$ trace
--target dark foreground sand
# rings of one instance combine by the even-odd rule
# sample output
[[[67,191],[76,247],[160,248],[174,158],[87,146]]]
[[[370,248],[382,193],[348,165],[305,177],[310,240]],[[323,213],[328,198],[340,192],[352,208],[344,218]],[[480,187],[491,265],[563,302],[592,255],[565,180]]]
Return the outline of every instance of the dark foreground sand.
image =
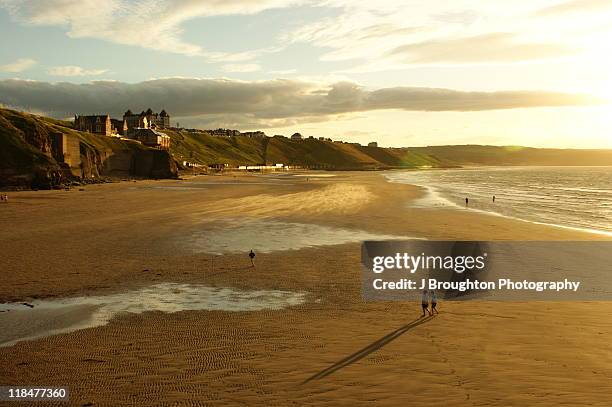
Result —
[[[10,203],[0,207],[0,301],[27,301],[31,299],[116,293],[160,282],[194,283],[243,289],[277,289],[308,292],[306,304],[278,311],[234,312],[211,311],[155,312],[121,315],[106,325],[0,348],[0,385],[69,385],[72,405],[293,405],[391,405],[608,406],[612,390],[611,303],[502,303],[484,302],[442,303],[440,316],[415,323],[419,315],[418,303],[363,303],[360,292],[360,243],[350,243],[258,254],[256,270],[250,269],[246,253],[212,256],[194,250],[192,236],[213,225],[248,220],[310,223],[383,234],[444,239],[584,240],[604,237],[464,211],[411,209],[405,204],[422,193],[413,186],[386,183],[378,173],[339,173],[330,178],[207,177],[205,187],[197,188],[185,181],[155,181],[86,186],[85,190],[12,193]]]

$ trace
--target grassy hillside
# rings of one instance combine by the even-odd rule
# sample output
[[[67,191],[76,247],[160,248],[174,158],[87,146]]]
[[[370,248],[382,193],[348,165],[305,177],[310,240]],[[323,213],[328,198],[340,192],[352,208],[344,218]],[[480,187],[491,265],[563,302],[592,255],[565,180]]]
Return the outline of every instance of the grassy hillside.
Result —
[[[177,161],[187,161],[203,164],[226,163],[232,166],[241,165],[274,164],[278,163],[324,169],[370,169],[399,167],[412,168],[424,166],[445,166],[442,162],[426,155],[402,149],[389,149],[323,141],[316,139],[308,139],[297,141],[282,137],[262,138],[250,138],[245,136],[229,137],[214,137],[205,132],[194,132],[171,130],[164,130],[172,139],[171,152]]]
[[[170,151],[174,158],[180,162],[184,160],[203,164],[222,163],[226,163],[231,165],[248,164],[259,164],[263,163],[266,140],[257,138],[239,137],[214,137],[205,132],[194,133],[183,130],[179,131],[166,129],[162,131],[171,137],[171,146]]]
[[[185,160],[202,164],[225,163],[231,166],[280,163],[322,169],[374,169],[397,168],[453,167],[477,165],[612,165],[612,150],[541,149],[511,146],[483,146],[477,145],[387,148],[361,146],[347,143],[337,143],[315,139],[293,140],[284,137],[260,138],[249,138],[244,136],[230,137],[215,137],[203,131],[195,132],[172,130],[163,130],[172,138],[171,153],[178,162]]]
[[[34,119],[30,120],[16,116],[10,111],[0,109],[0,169],[11,170],[16,172],[29,171],[42,166],[49,166],[53,164],[53,160],[40,149],[27,142],[29,137],[27,133],[31,133],[44,131],[44,126],[42,126]]]
[[[607,166],[612,165],[612,150],[564,149],[554,149],[532,148],[516,146],[497,146],[463,145],[461,146],[442,146],[414,147],[406,149],[411,152],[431,157],[448,165],[521,165],[528,166],[532,165],[553,166]]]

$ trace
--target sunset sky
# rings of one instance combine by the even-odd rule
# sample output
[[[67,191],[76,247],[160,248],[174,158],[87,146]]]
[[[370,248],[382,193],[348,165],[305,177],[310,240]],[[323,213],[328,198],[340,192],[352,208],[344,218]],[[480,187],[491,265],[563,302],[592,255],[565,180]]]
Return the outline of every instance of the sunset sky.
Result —
[[[360,142],[377,141],[384,146],[406,146],[452,144],[483,144],[594,148],[612,148],[612,0],[519,0],[391,1],[183,0],[96,1],[86,0],[0,0],[0,104],[64,119],[77,114],[109,113],[119,118],[125,110],[166,109],[180,126],[205,128],[228,127],[243,130],[263,130],[269,135],[294,133]]]

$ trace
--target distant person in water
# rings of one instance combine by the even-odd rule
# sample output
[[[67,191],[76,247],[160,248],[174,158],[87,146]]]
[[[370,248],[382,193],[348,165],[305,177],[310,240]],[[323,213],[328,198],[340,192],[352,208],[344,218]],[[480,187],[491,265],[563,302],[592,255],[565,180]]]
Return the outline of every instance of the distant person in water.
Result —
[[[493,195],[492,200],[492,201],[494,204],[496,199],[495,195]]]
[[[431,302],[431,314],[433,315],[434,313],[437,314],[439,313],[436,308],[437,304],[437,296],[434,290],[431,290],[431,298],[430,296]]]
[[[253,268],[254,266],[255,268],[254,262],[255,254],[251,248],[249,255],[250,260]]]
[[[465,206],[468,207],[469,205],[469,200],[467,196],[465,199]]]
[[[431,317],[432,313],[429,310],[429,300],[427,292],[427,290],[423,290],[422,299],[421,298],[422,312],[422,317],[425,317],[426,313],[425,315],[426,310],[427,312]]]

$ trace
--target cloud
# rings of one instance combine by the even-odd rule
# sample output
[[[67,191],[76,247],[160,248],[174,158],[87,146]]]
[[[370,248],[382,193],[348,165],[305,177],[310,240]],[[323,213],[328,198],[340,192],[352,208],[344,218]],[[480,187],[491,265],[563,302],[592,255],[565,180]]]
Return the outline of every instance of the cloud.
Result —
[[[535,15],[546,16],[555,16],[578,12],[590,12],[608,9],[612,9],[612,2],[609,0],[575,0],[571,1],[565,2],[559,4],[543,8],[537,11]]]
[[[297,73],[297,69],[285,69],[283,70],[274,70],[269,72],[270,74],[275,75],[290,75],[295,74]]]
[[[210,62],[230,65],[245,64],[268,54],[276,53],[294,44],[305,43],[317,48],[321,62],[351,61],[344,66],[345,71],[361,72],[403,68],[429,61],[434,63],[470,64],[491,61],[510,63],[545,59],[574,52],[567,44],[582,46],[590,41],[583,39],[593,27],[592,20],[571,18],[574,11],[601,10],[611,4],[610,0],[573,0],[551,6],[551,0],[509,1],[504,3],[481,0],[458,0],[454,2],[419,2],[391,0],[380,0],[376,2],[345,0],[109,0],[102,3],[97,0],[0,0],[0,4],[13,20],[28,25],[60,27],[70,38],[91,38],[158,51],[204,57]],[[257,14],[267,10],[294,7],[309,7],[313,9],[298,20],[289,17],[272,45],[243,52],[234,52],[223,48],[223,41],[215,38],[189,41],[183,30],[187,22],[196,18],[201,25],[208,24],[207,17]],[[260,24],[266,20],[253,17],[249,24]],[[543,15],[560,15],[568,18],[539,18]],[[266,34],[275,26],[267,24],[263,29]],[[448,49],[456,44],[461,50]],[[451,54],[442,56],[436,53]]]
[[[33,66],[38,62],[33,59],[20,59],[8,64],[0,65],[0,72],[7,72],[14,73],[21,72],[28,69]]]
[[[201,55],[220,58],[224,55],[232,57],[232,53],[209,53],[201,46],[183,40],[181,25],[188,20],[200,17],[243,14],[254,14],[272,8],[284,7],[296,3],[296,0],[171,0],[167,1],[149,0],[132,1],[126,0],[110,0],[102,2],[95,0],[0,0],[0,6],[5,8],[14,20],[33,25],[66,27],[68,36],[72,38],[95,38],[125,45],[137,46],[149,49],[188,55]]]
[[[281,43],[305,43],[313,45],[325,51],[319,58],[323,61],[344,61],[354,59],[375,59],[387,50],[406,42],[408,39],[432,30],[428,25],[427,19],[420,19],[408,18],[395,6],[388,4],[377,3],[375,7],[366,5],[367,2],[353,2],[349,4],[339,4],[327,1],[326,5],[338,7],[326,13],[331,16],[297,25],[292,31],[284,33],[281,37]]]
[[[590,16],[586,18],[575,18],[572,12],[588,10],[601,10],[605,7],[612,7],[611,0],[575,0],[550,8],[549,13],[562,14],[562,18],[541,18],[538,12],[550,6],[552,0],[540,0],[499,2],[480,0],[459,0],[452,2],[427,2],[423,4],[409,1],[383,0],[372,2],[341,0],[326,0],[325,5],[333,10],[326,13],[327,17],[297,25],[290,31],[283,34],[282,40],[291,43],[306,43],[321,50],[320,60],[326,62],[346,62],[337,72],[350,73],[359,73],[411,68],[415,66],[448,64],[455,65],[462,64],[466,65],[492,62],[505,65],[549,59],[565,56],[577,56],[590,47],[595,18],[601,19],[603,25],[610,20],[610,15]]]
[[[566,106],[595,104],[601,101],[589,96],[551,92],[524,91],[470,92],[447,89],[404,87],[397,87],[368,90],[352,82],[323,83],[284,79],[260,81],[243,81],[224,79],[206,79],[166,78],[131,84],[112,81],[97,81],[83,84],[38,82],[11,79],[0,81],[0,103],[20,109],[42,111],[54,117],[69,117],[75,114],[109,113],[119,118],[127,108],[137,111],[150,107],[156,110],[165,109],[180,123],[210,123],[231,125],[239,128],[240,122],[252,127],[280,127],[287,124],[330,120],[344,115],[383,109],[396,109],[418,111],[471,111],[549,106]]]
[[[85,69],[79,66],[56,66],[48,69],[48,74],[54,76],[63,76],[67,77],[82,76],[93,76],[100,75],[108,71],[107,69]]]
[[[469,25],[474,23],[478,21],[482,16],[477,11],[473,10],[450,10],[446,11],[443,11],[433,15],[431,17],[434,21],[438,21],[444,23],[452,24]]]
[[[227,72],[240,73],[245,73],[258,71],[262,68],[257,64],[252,63],[248,64],[231,64],[223,65],[221,69]]]
[[[604,101],[589,95],[539,91],[510,91],[478,92],[458,91],[449,89],[396,87],[378,90],[371,93],[369,97],[368,104],[371,109],[390,109],[440,111],[475,111],[505,109],[563,106],[589,105],[603,103]]]
[[[508,33],[492,33],[470,37],[454,39],[433,40],[403,45],[392,50],[389,55],[403,62],[415,64],[457,64],[525,61],[536,60],[565,56],[574,53],[573,49],[564,44],[544,43],[526,43],[518,41],[515,35]]]

